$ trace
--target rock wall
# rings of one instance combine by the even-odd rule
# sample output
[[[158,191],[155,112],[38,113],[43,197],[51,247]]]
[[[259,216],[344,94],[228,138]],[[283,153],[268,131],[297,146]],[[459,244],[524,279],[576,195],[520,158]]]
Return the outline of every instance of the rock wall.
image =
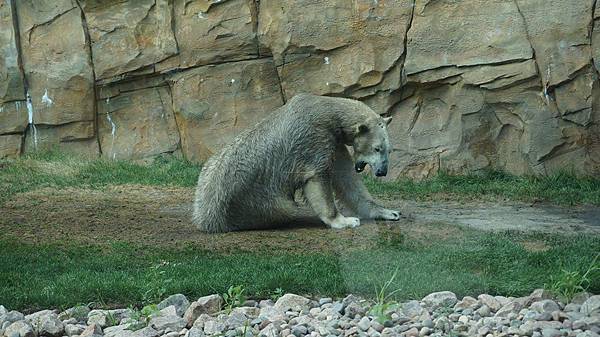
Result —
[[[461,172],[492,168],[519,174],[542,174],[568,168],[584,174],[600,174],[600,9],[595,0],[206,0],[0,0],[0,157],[12,157],[37,149],[56,147],[69,152],[119,159],[144,159],[166,154],[182,155],[194,161],[204,161],[241,130],[253,124],[298,92],[350,97],[364,101],[379,113],[395,117],[390,129],[394,144],[392,176],[426,177],[442,170]]]

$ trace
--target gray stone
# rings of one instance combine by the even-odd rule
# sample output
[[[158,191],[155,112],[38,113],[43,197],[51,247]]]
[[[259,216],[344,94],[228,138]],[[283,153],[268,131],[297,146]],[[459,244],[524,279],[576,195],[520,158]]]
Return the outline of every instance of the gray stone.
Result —
[[[412,318],[416,317],[421,315],[425,309],[421,306],[419,302],[415,300],[414,300],[407,302],[402,305],[402,311],[407,317]]]
[[[38,336],[42,335],[49,336],[62,336],[64,330],[64,326],[61,320],[58,319],[58,315],[54,312],[49,310],[45,310],[43,311],[34,313],[25,317],[34,329],[34,331]]]
[[[292,294],[286,294],[281,297],[275,302],[274,307],[279,310],[286,311],[290,310],[295,311],[300,311],[309,307],[310,300],[304,297],[298,295]]]
[[[183,316],[190,305],[190,304],[185,295],[181,294],[176,294],[168,297],[162,301],[156,306],[160,310],[170,306],[175,306],[177,315],[179,316]]]
[[[159,331],[164,331],[168,329],[171,331],[179,331],[187,326],[187,321],[176,314],[176,310],[174,306],[169,306],[169,307],[162,309],[160,313],[151,317],[149,323],[150,326]],[[172,312],[166,312],[170,307]]]
[[[542,330],[542,336],[545,337],[558,337],[562,335],[560,331],[556,329],[548,328]]]
[[[101,336],[104,334],[102,329],[100,325],[96,323],[94,323],[89,325],[80,333],[80,337],[96,337]]]
[[[560,310],[560,309],[556,302],[555,302],[551,300],[542,300],[540,301],[534,302],[530,307],[530,309],[539,313],[547,313],[551,314],[553,311]]]
[[[491,312],[490,308],[486,305],[483,305],[478,309],[475,311],[482,317],[486,317],[490,315],[491,313]]]
[[[370,327],[371,326],[369,318],[365,316],[358,322],[357,326],[363,331],[367,331]]]
[[[65,324],[64,329],[66,335],[69,336],[79,335],[84,331],[86,327],[85,325],[75,324]]]
[[[86,321],[88,315],[91,310],[88,306],[82,305],[83,306],[78,306],[70,308],[62,312],[57,316],[61,320],[66,320],[70,318],[75,318],[78,322],[82,321]]]
[[[494,297],[490,295],[484,294],[482,294],[478,296],[478,298],[482,304],[487,306],[492,312],[495,312],[499,310],[502,306],[502,304]]]
[[[134,331],[131,335],[131,337],[155,337],[159,336],[159,331],[156,330],[149,326],[148,326],[141,329]],[[173,331],[169,337],[173,337],[179,335],[178,331]]]
[[[124,325],[120,325],[112,326],[108,327],[103,330],[104,334],[104,337],[132,337],[133,333],[133,331],[129,329],[129,325],[127,324],[122,324]]]
[[[453,307],[457,303],[457,299],[455,294],[451,292],[447,291],[441,291],[443,292],[438,292],[430,294],[424,297],[422,301],[428,308],[435,309],[441,307]]]
[[[521,310],[522,306],[519,302],[514,301],[509,303],[505,305],[496,312],[495,316],[498,317],[507,317],[512,313],[517,313]]]
[[[580,309],[581,313],[582,313],[589,316],[595,315],[599,315],[600,313],[600,295],[596,295],[590,297],[582,304]]]
[[[323,306],[325,304],[331,303],[333,302],[332,298],[327,297],[325,298],[320,298],[319,301],[319,305]]]
[[[191,328],[190,328],[185,335],[185,337],[204,337],[205,335],[202,329],[195,326]]]
[[[469,296],[465,296],[462,300],[459,301],[455,304],[454,309],[456,311],[461,311],[468,308],[475,308],[479,306],[479,304],[478,300],[474,298]]]
[[[4,336],[9,337],[14,337],[12,336],[21,337],[32,337],[36,336],[33,329],[31,325],[25,321],[20,320],[10,324],[4,331]]]
[[[11,310],[13,311],[8,311],[3,314],[0,314],[0,324],[3,324],[7,322],[11,323],[23,320],[25,319],[25,316],[21,313],[17,311]]]
[[[350,318],[354,318],[358,315],[363,316],[366,312],[365,308],[360,304],[356,302],[352,302],[346,306],[344,310],[344,315]]]
[[[226,329],[225,324],[216,320],[210,320],[204,323],[204,330],[205,334],[209,335],[213,335],[220,334]]]
[[[184,319],[189,327],[203,314],[213,314],[221,310],[222,304],[223,303],[222,298],[218,295],[214,294],[214,295],[205,296],[200,298],[196,301],[191,303],[184,315]]]

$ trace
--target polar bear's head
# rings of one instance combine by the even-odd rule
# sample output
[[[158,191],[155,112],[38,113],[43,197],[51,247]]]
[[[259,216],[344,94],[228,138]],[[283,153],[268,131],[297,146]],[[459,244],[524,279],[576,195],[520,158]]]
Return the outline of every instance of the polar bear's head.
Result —
[[[389,156],[392,150],[387,130],[387,126],[391,121],[392,117],[384,118],[378,116],[356,126],[355,135],[352,142],[354,152],[355,170],[358,172],[362,172],[368,163],[376,176],[383,176],[387,175]]]

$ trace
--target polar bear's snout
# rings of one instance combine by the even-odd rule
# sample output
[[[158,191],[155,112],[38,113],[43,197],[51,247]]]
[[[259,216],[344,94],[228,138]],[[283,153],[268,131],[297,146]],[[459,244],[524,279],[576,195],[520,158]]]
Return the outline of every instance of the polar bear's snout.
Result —
[[[386,176],[387,174],[387,166],[380,168],[376,170],[375,175],[378,177]]]

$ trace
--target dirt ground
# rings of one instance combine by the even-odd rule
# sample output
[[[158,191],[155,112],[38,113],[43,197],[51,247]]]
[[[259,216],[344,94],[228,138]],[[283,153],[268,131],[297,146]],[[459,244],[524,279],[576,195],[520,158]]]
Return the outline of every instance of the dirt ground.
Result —
[[[392,240],[415,240],[425,243],[432,240],[449,239],[462,235],[471,228],[486,230],[509,230],[569,233],[591,233],[600,234],[600,208],[588,207],[561,207],[536,204],[532,205],[511,203],[453,203],[447,202],[383,201],[389,206],[401,210],[405,217],[398,222],[367,223],[355,229],[336,231],[321,227],[309,227],[204,235],[192,226],[190,218],[193,189],[127,185],[123,186],[111,186],[101,190],[71,188],[59,190],[47,188],[20,194],[0,207],[0,233],[28,242],[41,243],[74,242],[95,244],[119,241],[177,247],[192,243],[205,249],[222,251],[239,250],[284,249],[288,251],[299,249],[303,251],[337,249],[336,244],[350,245],[356,248],[375,245]],[[532,250],[541,248],[534,243],[528,243]]]

